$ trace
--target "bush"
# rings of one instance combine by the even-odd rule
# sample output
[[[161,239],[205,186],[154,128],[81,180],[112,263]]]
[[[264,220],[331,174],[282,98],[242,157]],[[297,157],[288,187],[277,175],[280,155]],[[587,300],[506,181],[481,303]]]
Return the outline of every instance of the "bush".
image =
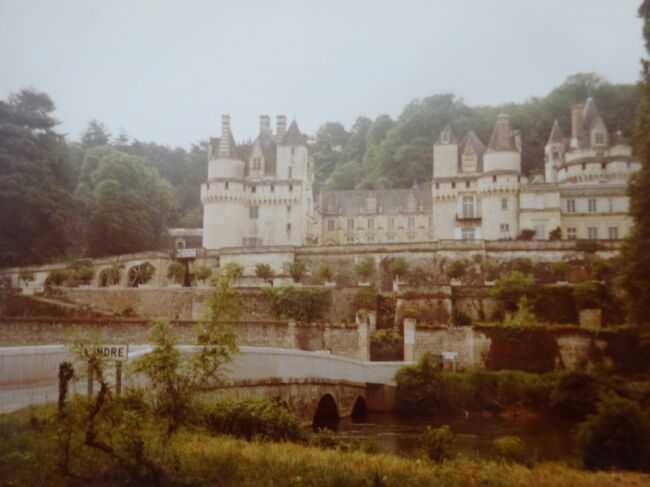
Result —
[[[370,258],[366,258],[357,262],[355,265],[355,271],[358,276],[364,281],[368,281],[375,275],[376,271],[376,265],[374,259]]]
[[[444,425],[438,428],[427,426],[422,436],[422,446],[428,458],[436,462],[441,462],[452,457],[451,456],[452,449],[454,442],[454,436],[448,425]]]
[[[47,277],[45,281],[45,286],[60,286],[67,280],[68,276],[68,271],[64,269],[54,269],[49,272]]]
[[[244,274],[244,267],[239,264],[232,262],[225,264],[221,270],[221,274],[232,282],[236,282],[242,278]]]
[[[585,372],[579,371],[571,371],[563,374],[560,378],[552,392],[550,398],[550,404],[555,413],[561,416],[576,418],[583,418],[588,414],[592,413],[602,391],[602,387],[596,378]]]
[[[255,267],[255,273],[257,277],[262,279],[265,282],[272,282],[273,276],[274,278],[275,273],[272,268],[269,264],[262,263],[258,263]]]
[[[534,311],[535,315],[539,320],[550,323],[578,323],[578,315],[572,286],[539,286],[535,292]]]
[[[370,352],[371,360],[376,361],[398,361],[403,359],[403,339],[401,334],[393,330],[377,330],[371,334],[370,341]]]
[[[588,416],[584,422],[580,424],[577,435],[584,464],[588,469],[597,469],[618,468],[635,470],[640,469],[646,470],[650,468],[649,450],[650,442],[650,425],[648,419],[642,412],[638,404],[633,401],[619,397],[611,392],[597,405],[595,414]]]
[[[35,280],[35,275],[33,271],[26,269],[24,269],[19,272],[18,278],[20,282],[21,281],[26,285],[27,285]]]
[[[515,311],[519,301],[522,296],[531,296],[534,280],[531,275],[525,275],[517,271],[512,271],[509,273],[501,275],[496,282],[494,287],[490,289],[490,293],[495,297],[503,301],[506,310]]]
[[[536,320],[532,307],[528,299],[524,294],[519,299],[516,312],[503,321],[504,326],[517,327],[521,327],[530,326],[534,324]]]
[[[517,240],[524,241],[530,241],[535,237],[536,231],[532,229],[523,229],[520,233],[517,238]]]
[[[274,314],[279,319],[294,319],[299,321],[311,323],[322,318],[331,305],[332,295],[331,289],[321,288],[306,288],[290,286],[275,288],[263,288],[262,290],[269,301]]]
[[[593,278],[599,280],[611,280],[615,278],[617,273],[617,268],[614,262],[614,259],[610,259],[608,260],[597,257],[592,261],[591,266],[591,273]]]
[[[122,270],[124,270],[124,264],[114,264],[106,270],[107,282],[108,285],[116,285],[120,283]]]
[[[292,277],[293,281],[297,283],[302,280],[305,274],[306,270],[306,264],[301,261],[293,261],[295,262],[288,263],[284,266],[287,273]]]
[[[326,428],[318,428],[317,431],[309,435],[309,444],[316,447],[326,449],[334,449],[340,446],[340,441],[334,432]]]
[[[375,310],[377,305],[377,295],[376,291],[372,288],[361,288],[356,291],[354,298],[354,305],[356,310],[359,311],[363,310],[368,311]]]
[[[494,440],[493,447],[498,457],[502,460],[509,463],[526,463],[527,461],[526,446],[524,441],[519,437],[515,435],[501,436]]]
[[[245,398],[232,398],[222,399],[204,409],[201,422],[206,425],[209,431],[214,434],[224,434],[249,440],[254,438],[272,441],[294,441],[301,442],[306,441],[306,434],[298,419],[281,402],[251,397]]]
[[[459,279],[463,277],[467,272],[467,268],[465,262],[461,260],[455,260],[450,263],[447,267],[446,272],[448,277],[454,279]]]
[[[181,262],[177,261],[172,261],[167,270],[167,278],[172,280],[175,284],[182,284],[184,280],[186,271],[185,267]]]
[[[332,266],[328,263],[324,262],[319,265],[317,272],[317,275],[319,279],[325,282],[329,282],[333,281],[334,277],[334,272]]]
[[[76,272],[76,278],[83,284],[90,284],[95,275],[95,270],[94,266],[90,265],[91,266],[83,266],[79,268]]]
[[[523,274],[532,274],[533,268],[533,264],[531,259],[522,257],[517,257],[512,262],[512,270],[519,272]]]
[[[462,311],[458,310],[453,310],[452,317],[453,326],[458,327],[472,326],[472,320],[469,315],[468,315]]]
[[[196,268],[195,273],[196,279],[202,282],[204,282],[208,280],[212,275],[212,269],[206,266],[200,266]]]
[[[574,296],[578,309],[582,309],[601,308],[603,303],[607,300],[607,290],[604,284],[598,281],[591,281],[586,281],[575,286],[574,291]]]
[[[558,241],[562,239],[562,232],[560,227],[558,226],[549,233],[549,240],[554,241]]]
[[[399,257],[391,261],[388,267],[388,270],[392,278],[402,279],[408,276],[409,270],[409,266],[407,262],[404,258]]]
[[[146,261],[139,266],[139,284],[145,284],[149,282],[153,277],[156,271],[155,266],[148,261]],[[185,269],[183,265],[183,277],[184,279]]]
[[[551,272],[557,280],[566,280],[570,271],[570,266],[568,262],[560,261],[558,262],[553,262],[550,267]]]

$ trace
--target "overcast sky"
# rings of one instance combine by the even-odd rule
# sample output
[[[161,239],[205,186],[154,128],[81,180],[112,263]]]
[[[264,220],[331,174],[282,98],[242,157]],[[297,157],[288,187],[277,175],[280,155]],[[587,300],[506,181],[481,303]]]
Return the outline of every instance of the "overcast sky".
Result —
[[[295,116],[302,130],[313,133],[324,121],[340,121],[349,127],[357,116],[397,115],[411,99],[451,91],[472,105],[518,101],[545,94],[575,72],[597,72],[612,82],[635,82],[639,76],[639,59],[644,56],[638,7],[640,0],[324,0],[320,1],[298,0],[0,0],[0,98],[29,85],[48,93],[55,101],[62,131],[77,139],[91,118],[103,121],[115,135],[123,129],[133,138],[183,146],[220,132],[220,113],[230,113],[235,137],[240,140],[257,135],[259,114]]]

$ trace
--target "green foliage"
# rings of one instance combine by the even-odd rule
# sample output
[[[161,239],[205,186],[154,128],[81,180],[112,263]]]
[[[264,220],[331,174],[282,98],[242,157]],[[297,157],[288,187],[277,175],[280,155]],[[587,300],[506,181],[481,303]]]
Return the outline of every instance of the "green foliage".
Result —
[[[493,441],[493,447],[498,457],[502,460],[508,463],[526,463],[527,461],[526,446],[524,441],[519,437],[515,435],[508,435],[499,437]]]
[[[583,371],[570,371],[562,374],[551,394],[550,400],[550,404],[556,414],[563,416],[574,418],[583,418],[594,411],[595,406],[603,390],[601,383],[597,378]]]
[[[446,267],[446,272],[449,278],[456,279],[460,279],[466,274],[467,270],[467,266],[465,262],[461,260],[454,260]]]
[[[522,229],[520,233],[517,237],[517,240],[524,241],[531,241],[535,237],[536,231],[532,229]]]
[[[549,240],[554,241],[558,241],[562,239],[562,232],[560,227],[559,226],[549,232]]]
[[[363,177],[363,167],[358,161],[349,161],[347,162],[338,164],[333,172],[329,176],[325,182],[325,186],[327,189],[350,190],[354,189]]]
[[[650,307],[650,61],[647,55],[642,62],[642,80],[640,84],[640,100],[636,115],[634,137],[636,155],[642,165],[641,170],[632,176],[628,186],[630,201],[629,212],[635,222],[621,249],[621,284],[626,293],[630,318],[636,324],[642,325],[650,323],[650,315],[647,311]],[[639,14],[644,23],[643,32],[646,48],[650,54],[650,2],[644,0],[639,9]]]
[[[376,271],[376,265],[374,259],[370,258],[366,258],[361,260],[356,263],[354,268],[357,275],[364,281],[368,281],[375,275]]]
[[[327,288],[302,287],[287,286],[276,288],[262,288],[264,294],[269,301],[274,314],[279,319],[294,319],[298,321],[309,323],[322,319],[325,314],[331,305],[332,297],[332,290]]]
[[[139,273],[139,283],[144,284],[148,283],[153,277],[156,270],[155,266],[148,261],[143,262],[145,263],[140,264],[138,269]],[[169,268],[168,273],[169,275]]]
[[[579,284],[574,287],[574,296],[578,309],[583,309],[600,308],[607,299],[607,290],[604,284],[598,281],[592,281],[585,281]]]
[[[529,297],[533,288],[534,280],[531,275],[525,275],[517,271],[512,271],[501,275],[490,290],[491,295],[503,301],[505,309],[511,311],[515,311],[521,297],[524,296]]]
[[[94,266],[81,266],[76,272],[76,276],[79,281],[83,284],[90,284],[95,275],[95,270]]]
[[[210,279],[212,275],[212,269],[206,266],[198,266],[195,271],[195,275],[198,280],[202,282],[204,282]]]
[[[556,262],[553,262],[550,267],[551,272],[557,280],[566,280],[569,274],[571,268],[569,263],[564,261],[560,261]]]
[[[34,272],[28,269],[21,269],[18,276],[19,281],[21,281],[26,285],[27,285],[35,280],[35,276]]]
[[[107,285],[116,285],[120,283],[122,270],[124,270],[124,264],[112,264],[106,272],[107,278]]]
[[[258,263],[255,268],[255,273],[257,277],[262,279],[266,282],[272,281],[273,277],[274,277],[275,273],[270,265],[262,263]]]
[[[301,261],[295,261],[290,263],[285,264],[285,269],[289,274],[292,278],[294,282],[299,283],[303,278],[306,272],[306,264]]]
[[[399,257],[392,260],[389,265],[388,269],[390,274],[394,278],[403,279],[407,277],[409,273],[409,266],[407,262],[404,258]]]
[[[578,322],[578,316],[575,299],[572,286],[538,286],[535,291],[534,306],[534,313],[537,319],[543,322],[558,324],[570,323],[574,324]]]
[[[515,327],[524,327],[533,325],[537,322],[533,312],[533,308],[528,298],[523,294],[519,299],[517,305],[517,311],[504,319],[503,324],[504,326]]]
[[[307,438],[306,432],[296,417],[290,413],[286,406],[282,402],[252,397],[245,398],[225,398],[205,405],[199,423],[201,425],[205,425],[212,434],[224,434],[247,439],[257,439],[271,441],[285,441],[304,442]]]
[[[596,407],[597,412],[589,417],[578,427],[578,438],[585,466],[590,469],[605,469],[614,467],[624,469],[650,469],[650,424],[648,418],[641,410],[637,403],[610,393],[599,402]]]
[[[523,274],[532,274],[533,268],[533,264],[531,259],[523,257],[517,257],[512,262],[512,270],[519,272]]]
[[[60,286],[67,280],[68,276],[68,271],[65,269],[53,269],[49,272],[45,282],[45,286]]]
[[[370,355],[372,361],[398,361],[403,359],[403,337],[397,332],[391,329],[381,329],[373,332],[370,337]]]
[[[439,360],[430,354],[425,354],[420,359],[417,365],[400,368],[396,374],[397,390],[397,411],[409,414],[444,415],[458,415],[468,411],[497,413],[509,408],[524,406],[533,410],[542,411],[549,409],[549,397],[557,378],[552,374],[538,374],[514,371],[498,371],[478,370],[451,374],[440,372],[441,365]]]
[[[441,462],[447,459],[451,458],[452,449],[455,439],[448,425],[444,425],[437,428],[428,425],[421,438],[422,447],[428,458],[435,462]]]
[[[377,294],[374,288],[368,288],[362,288],[358,289],[355,293],[354,300],[354,305],[356,310],[363,310],[368,311],[375,310],[377,306]]]
[[[172,280],[175,284],[182,284],[184,280],[186,271],[185,265],[178,261],[172,261],[169,265],[167,269],[167,275],[166,273],[167,278]]]
[[[224,265],[221,271],[221,276],[235,283],[243,277],[244,273],[244,267],[236,263],[231,262]]]
[[[334,432],[326,428],[318,428],[316,432],[312,433],[309,437],[309,444],[316,447],[326,449],[334,449],[340,446],[340,441]]]
[[[320,280],[325,282],[329,282],[333,281],[334,277],[334,272],[332,267],[328,262],[324,262],[319,265],[317,272],[317,275]]]
[[[620,265],[620,259],[604,259],[597,257],[591,262],[591,272],[593,279],[600,280],[605,280],[609,281],[613,280],[616,276],[618,269]]]

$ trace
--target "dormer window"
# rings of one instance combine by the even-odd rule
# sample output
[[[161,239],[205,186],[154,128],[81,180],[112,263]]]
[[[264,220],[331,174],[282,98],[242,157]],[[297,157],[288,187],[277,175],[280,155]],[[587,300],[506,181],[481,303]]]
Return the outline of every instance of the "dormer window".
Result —
[[[255,170],[259,170],[261,167],[261,159],[259,158],[254,158],[253,161],[253,169]]]
[[[601,145],[605,143],[605,137],[604,133],[600,132],[599,132],[595,134],[595,143]]]

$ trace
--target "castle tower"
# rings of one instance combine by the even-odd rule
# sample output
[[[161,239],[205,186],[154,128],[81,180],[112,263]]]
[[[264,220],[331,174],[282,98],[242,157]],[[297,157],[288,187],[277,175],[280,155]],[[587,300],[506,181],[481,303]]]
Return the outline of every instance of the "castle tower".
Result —
[[[545,182],[549,183],[553,183],[557,182],[557,175],[558,169],[564,160],[565,148],[565,141],[557,119],[554,122],[547,144],[545,146]]]
[[[433,178],[447,178],[456,176],[458,173],[458,163],[459,159],[458,144],[457,140],[448,124],[442,131],[433,148]]]
[[[506,171],[521,174],[521,138],[519,132],[511,130],[509,115],[505,114],[499,114],[497,121],[484,156],[484,170],[486,173],[498,171]]]

